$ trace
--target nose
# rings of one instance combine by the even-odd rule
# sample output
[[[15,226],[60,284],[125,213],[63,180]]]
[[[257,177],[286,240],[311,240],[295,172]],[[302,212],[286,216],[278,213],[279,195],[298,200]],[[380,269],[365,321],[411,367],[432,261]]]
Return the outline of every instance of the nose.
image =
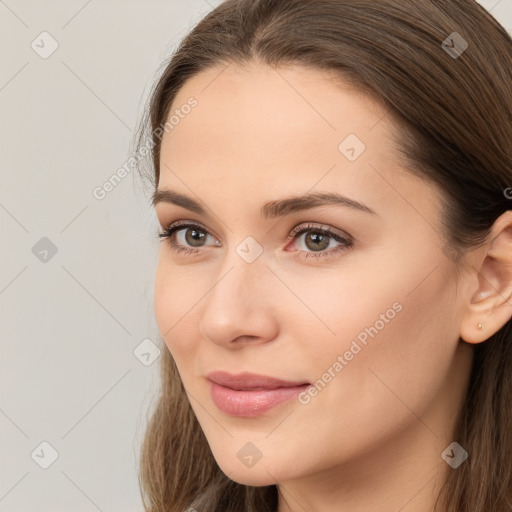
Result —
[[[260,259],[249,264],[235,254],[235,258],[229,259],[230,263],[214,282],[213,287],[203,300],[203,310],[199,326],[200,333],[212,342],[229,349],[239,349],[248,343],[252,345],[266,343],[275,338],[278,333],[278,324],[276,316],[276,309],[278,294],[272,293],[272,287],[277,286],[272,273]]]

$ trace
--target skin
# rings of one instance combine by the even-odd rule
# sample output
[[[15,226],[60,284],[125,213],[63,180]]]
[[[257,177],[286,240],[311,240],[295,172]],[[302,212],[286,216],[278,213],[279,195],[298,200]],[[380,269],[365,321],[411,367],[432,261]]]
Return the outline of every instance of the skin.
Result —
[[[402,167],[393,140],[399,130],[384,108],[326,72],[288,66],[274,70],[257,61],[243,67],[235,64],[202,72],[186,82],[172,105],[177,109],[193,95],[199,104],[162,138],[160,190],[171,189],[194,198],[208,211],[206,216],[163,201],[154,206],[162,229],[177,221],[196,221],[210,234],[197,254],[172,253],[168,239],[161,243],[155,281],[155,310],[158,327],[175,360],[194,411],[220,468],[234,481],[255,486],[279,483],[279,512],[332,511],[430,512],[444,478],[453,470],[440,455],[454,440],[455,419],[467,390],[474,344],[485,341],[511,317],[510,211],[497,220],[486,245],[466,253],[458,274],[446,254],[440,226],[440,191]],[[353,340],[397,303],[402,309],[356,354],[306,406],[294,398],[255,418],[236,418],[221,412],[212,400],[206,375],[213,370],[248,371],[288,380],[317,381],[350,347]],[[344,206],[327,205],[273,219],[263,219],[259,212],[265,202],[311,192],[337,192],[373,208],[375,215]],[[320,224],[353,239],[353,246],[318,259],[311,256],[316,245],[306,242],[307,233],[287,240],[294,226]],[[367,149],[352,163],[339,151],[338,146],[352,132],[363,141]],[[264,252],[249,264],[235,250],[248,235],[254,238]],[[236,453],[250,441],[263,455],[251,468],[243,464]],[[174,241],[188,248],[184,228]],[[332,240],[324,253],[342,244]]]

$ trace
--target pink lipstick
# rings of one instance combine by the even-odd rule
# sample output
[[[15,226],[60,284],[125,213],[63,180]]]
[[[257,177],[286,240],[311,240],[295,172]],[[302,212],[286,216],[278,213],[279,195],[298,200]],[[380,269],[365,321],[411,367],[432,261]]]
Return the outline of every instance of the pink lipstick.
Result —
[[[295,397],[310,385],[307,381],[288,381],[272,377],[245,372],[234,375],[226,372],[218,371],[207,374],[207,378],[211,383],[211,397],[218,408],[227,414],[238,417],[253,417],[263,414],[279,404]]]

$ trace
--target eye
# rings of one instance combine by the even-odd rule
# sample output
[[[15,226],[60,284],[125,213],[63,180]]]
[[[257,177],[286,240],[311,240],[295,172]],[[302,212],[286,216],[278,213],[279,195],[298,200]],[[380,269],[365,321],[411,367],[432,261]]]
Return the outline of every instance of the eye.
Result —
[[[299,257],[307,258],[311,257],[320,258],[329,256],[342,250],[346,250],[353,246],[353,241],[350,237],[342,235],[323,225],[308,224],[301,225],[293,229],[287,239],[298,239],[300,248],[297,252]],[[196,254],[202,252],[201,247],[209,246],[206,242],[210,238],[214,241],[213,246],[220,246],[220,242],[209,233],[207,229],[196,223],[183,221],[172,224],[159,235],[161,241],[167,238],[171,250],[176,253],[187,254]]]
[[[287,239],[297,239],[299,247],[298,255],[306,259],[311,257],[318,258],[326,257],[343,250],[346,250],[353,246],[353,241],[350,237],[339,234],[335,232],[327,226],[311,224],[297,226],[289,235]]]
[[[210,237],[216,242],[213,244],[217,246],[221,244],[204,228],[196,223],[186,222],[172,224],[161,233],[159,233],[160,240],[168,239],[171,250],[177,253],[192,254],[200,252],[199,248],[205,246],[204,242]],[[178,239],[177,243],[175,239]]]

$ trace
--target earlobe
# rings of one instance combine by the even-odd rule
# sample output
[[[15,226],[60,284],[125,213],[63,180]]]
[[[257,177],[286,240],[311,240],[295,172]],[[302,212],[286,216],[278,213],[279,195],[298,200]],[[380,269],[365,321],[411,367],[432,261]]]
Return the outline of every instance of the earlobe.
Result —
[[[461,320],[460,337],[468,343],[480,343],[487,340],[504,326],[512,318],[512,211],[508,210],[495,221],[489,236],[490,241],[476,251],[472,257],[473,262],[467,278],[477,283],[476,288],[470,289],[469,297]]]

